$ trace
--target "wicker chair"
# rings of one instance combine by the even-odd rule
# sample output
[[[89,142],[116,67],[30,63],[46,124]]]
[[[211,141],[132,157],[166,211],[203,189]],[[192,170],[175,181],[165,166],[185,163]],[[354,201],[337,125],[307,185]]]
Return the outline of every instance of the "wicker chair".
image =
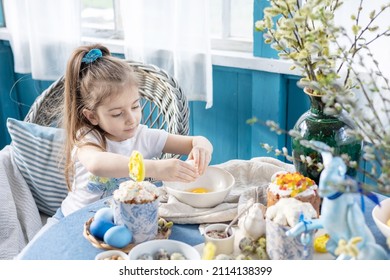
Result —
[[[140,85],[140,94],[142,98],[142,110],[143,114],[141,122],[142,123],[154,128],[164,129],[173,134],[188,135],[189,131],[189,109],[187,100],[176,80],[159,67],[132,61],[127,61],[134,69],[139,79]],[[48,88],[35,100],[25,118],[24,121],[30,122],[45,126],[51,126],[58,123],[58,108],[61,108],[63,100],[64,81],[64,77],[61,77]],[[167,159],[175,155],[168,154],[161,156]]]

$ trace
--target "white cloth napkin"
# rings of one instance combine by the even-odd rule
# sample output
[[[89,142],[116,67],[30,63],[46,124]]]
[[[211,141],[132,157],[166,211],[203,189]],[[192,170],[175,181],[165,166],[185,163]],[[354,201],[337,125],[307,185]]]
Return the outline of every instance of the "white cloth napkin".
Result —
[[[231,173],[235,179],[235,183],[229,195],[225,198],[224,202],[212,208],[196,208],[183,203],[179,201],[174,197],[167,194],[163,186],[162,191],[161,201],[159,209],[159,215],[167,220],[171,221],[178,224],[195,224],[224,222],[231,221],[237,214],[238,205],[243,199],[242,195],[249,192],[248,190],[268,184],[273,174],[279,171],[283,171],[294,172],[294,165],[288,164],[274,158],[268,157],[257,157],[250,160],[231,160],[221,164],[215,165]]]

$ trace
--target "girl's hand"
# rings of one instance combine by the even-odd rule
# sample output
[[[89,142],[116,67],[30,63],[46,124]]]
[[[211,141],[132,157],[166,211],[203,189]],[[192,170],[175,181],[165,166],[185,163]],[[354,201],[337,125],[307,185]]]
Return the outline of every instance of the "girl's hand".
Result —
[[[166,159],[164,160],[149,160],[145,161],[145,166],[146,176],[149,177],[164,181],[168,181],[187,182],[185,183],[191,182],[197,179],[198,175],[197,169],[191,164],[181,160],[177,159]]]
[[[194,160],[195,166],[197,170],[199,175],[202,175],[205,171],[211,160],[212,153],[213,151],[213,147],[211,143],[205,138],[200,136],[196,136],[193,140],[193,147],[188,157],[188,160]]]

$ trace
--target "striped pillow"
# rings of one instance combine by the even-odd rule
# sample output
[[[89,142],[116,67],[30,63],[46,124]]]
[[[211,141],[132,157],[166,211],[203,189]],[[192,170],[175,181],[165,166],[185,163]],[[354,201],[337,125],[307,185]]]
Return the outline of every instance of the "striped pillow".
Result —
[[[31,191],[39,210],[48,215],[52,216],[61,205],[61,203],[68,193],[64,177],[62,170],[64,165],[61,161],[62,147],[64,136],[63,130],[55,127],[46,127],[35,124],[8,118],[7,125],[12,141],[13,152],[16,163]]]

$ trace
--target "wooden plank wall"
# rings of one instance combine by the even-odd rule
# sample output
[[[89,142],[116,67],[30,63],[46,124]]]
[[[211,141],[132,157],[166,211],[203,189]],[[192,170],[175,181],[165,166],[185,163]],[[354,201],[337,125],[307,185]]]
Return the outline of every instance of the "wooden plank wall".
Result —
[[[220,163],[232,159],[248,159],[259,156],[273,156],[260,147],[260,143],[268,143],[276,147],[281,148],[289,143],[287,135],[278,135],[270,131],[268,127],[259,124],[249,125],[245,122],[250,118],[255,117],[262,120],[273,120],[281,125],[286,130],[292,128],[296,119],[290,119],[298,116],[308,109],[309,104],[307,98],[296,85],[297,78],[293,76],[288,76],[272,73],[239,69],[227,67],[213,66],[213,77],[214,103],[211,109],[205,110],[203,102],[191,102],[191,133],[207,136],[212,142],[215,149],[213,163]]]

